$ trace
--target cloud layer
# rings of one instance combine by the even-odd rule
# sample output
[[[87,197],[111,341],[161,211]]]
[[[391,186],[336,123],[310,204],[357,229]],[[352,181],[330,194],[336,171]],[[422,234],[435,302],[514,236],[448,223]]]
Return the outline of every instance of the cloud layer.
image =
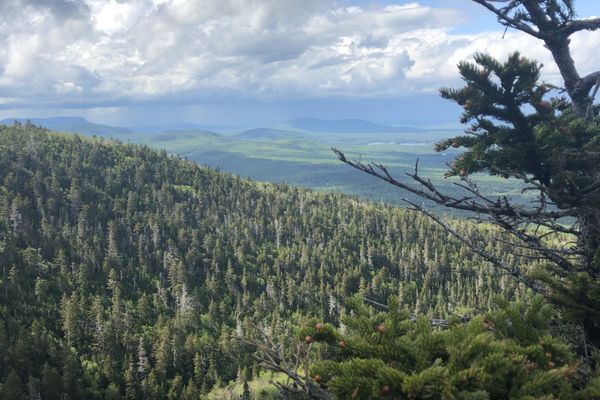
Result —
[[[369,97],[394,97],[434,91],[441,85],[457,83],[456,63],[483,49],[497,56],[519,49],[545,62],[548,80],[557,79],[546,49],[532,39],[510,31],[504,40],[498,30],[469,34],[453,34],[453,28],[470,22],[461,10],[426,7],[415,2],[394,5],[344,6],[331,0],[3,0],[0,4],[0,106],[6,108],[31,105],[39,107],[108,106],[155,102],[186,103],[216,98],[295,99],[334,97],[348,98]],[[584,71],[592,68],[591,46],[600,40],[599,33],[586,33],[573,40],[574,55]]]

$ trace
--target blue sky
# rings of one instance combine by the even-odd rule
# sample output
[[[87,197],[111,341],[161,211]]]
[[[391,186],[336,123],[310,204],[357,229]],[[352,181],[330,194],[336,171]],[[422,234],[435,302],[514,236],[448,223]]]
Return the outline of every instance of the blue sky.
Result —
[[[45,117],[59,115],[80,115],[97,122],[119,125],[165,125],[189,122],[212,125],[256,126],[277,124],[291,118],[310,116],[325,118],[361,118],[391,124],[432,125],[456,121],[459,110],[438,97],[437,90],[442,85],[460,85],[455,64],[479,51],[486,51],[500,58],[517,49],[545,63],[544,78],[560,84],[557,72],[546,50],[536,40],[510,30],[503,40],[502,30],[492,15],[470,0],[375,1],[348,0],[1,0],[0,5],[0,117]],[[597,68],[592,57],[600,40],[600,31],[574,36],[572,44],[574,57],[583,74]],[[598,0],[580,0],[576,2],[581,17],[600,15]]]

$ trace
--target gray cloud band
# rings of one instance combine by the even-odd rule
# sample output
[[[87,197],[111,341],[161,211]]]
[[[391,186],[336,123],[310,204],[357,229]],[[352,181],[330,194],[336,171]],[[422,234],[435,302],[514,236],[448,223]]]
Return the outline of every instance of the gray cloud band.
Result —
[[[258,98],[305,98],[329,96],[352,97],[388,97],[420,92],[431,92],[457,78],[455,64],[478,50],[486,49],[499,56],[517,47],[527,47],[530,54],[542,60],[549,55],[540,45],[511,33],[502,41],[499,32],[463,34],[453,34],[450,29],[467,20],[460,10],[440,9],[415,5],[395,5],[366,7],[343,7],[327,1],[269,0],[253,1],[211,0],[179,2],[154,0],[108,1],[31,0],[25,1],[8,0],[0,2],[0,100],[2,107],[37,102],[45,107],[63,104],[114,104],[206,98],[217,95]],[[600,38],[597,31],[585,40],[574,40],[574,54],[582,53]]]

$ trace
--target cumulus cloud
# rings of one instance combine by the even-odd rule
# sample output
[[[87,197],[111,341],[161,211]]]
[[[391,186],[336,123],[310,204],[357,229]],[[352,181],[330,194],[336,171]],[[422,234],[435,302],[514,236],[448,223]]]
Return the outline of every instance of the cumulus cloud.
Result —
[[[536,41],[518,33],[510,32],[504,40],[498,31],[469,34],[455,34],[452,29],[468,20],[461,10],[426,7],[416,2],[391,5],[346,6],[331,0],[3,0],[0,4],[0,105],[5,108],[13,104],[58,105],[62,104],[101,105],[109,106],[126,102],[178,101],[233,96],[249,98],[390,97],[437,90],[439,86],[457,82],[456,63],[482,50],[501,57],[518,48],[546,62],[548,79],[558,78],[547,51]],[[590,46],[600,38],[599,33],[587,33],[573,39],[574,54],[584,69],[593,67],[591,57],[587,57]]]

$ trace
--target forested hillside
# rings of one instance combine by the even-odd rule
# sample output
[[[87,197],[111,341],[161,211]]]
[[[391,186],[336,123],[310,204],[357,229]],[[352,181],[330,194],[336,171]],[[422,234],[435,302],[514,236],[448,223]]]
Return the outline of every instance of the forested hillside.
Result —
[[[30,125],[0,126],[0,377],[2,398],[19,398],[72,399],[126,398],[131,399],[194,399],[211,388],[237,378],[245,380],[257,373],[255,362],[241,338],[257,324],[272,326],[276,336],[288,335],[292,323],[310,315],[336,324],[344,299],[355,292],[382,303],[392,294],[411,311],[438,317],[485,309],[498,292],[522,298],[526,292],[505,276],[493,276],[488,267],[425,217],[389,206],[370,204],[339,194],[318,194],[284,185],[259,184],[198,166],[194,163],[145,147],[57,134]],[[456,222],[459,230],[468,229]]]

